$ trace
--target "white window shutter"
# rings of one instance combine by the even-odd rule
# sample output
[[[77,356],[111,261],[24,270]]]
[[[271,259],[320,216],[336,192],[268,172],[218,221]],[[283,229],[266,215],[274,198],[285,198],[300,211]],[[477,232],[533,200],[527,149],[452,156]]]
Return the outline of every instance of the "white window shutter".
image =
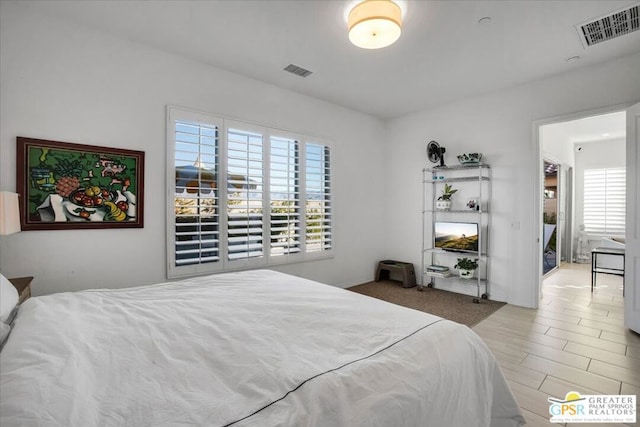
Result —
[[[270,178],[269,182],[270,190],[270,255],[276,257],[299,253],[301,248],[300,228],[301,224],[300,211],[300,149],[298,141],[288,138],[274,136],[270,137]]]
[[[331,149],[325,144],[307,142],[305,136],[242,122],[232,121],[202,113],[169,107],[167,123],[167,185],[170,203],[167,207],[167,257],[169,278],[331,257],[333,250],[331,184]]]
[[[329,147],[317,144],[307,143],[306,148],[306,198],[305,202],[306,214],[306,252],[320,252],[332,249],[332,212],[331,189],[331,160]]]
[[[173,202],[175,217],[174,225],[175,265],[180,266],[219,262],[219,225],[218,186],[218,161],[217,157],[219,137],[219,127],[213,124],[206,124],[179,120],[175,122],[175,133],[174,168],[175,188]]]
[[[597,235],[625,235],[626,185],[626,168],[605,168],[603,169],[588,169],[584,171],[584,217],[585,231],[590,234]]]
[[[235,129],[229,129],[227,133],[227,226],[228,260],[235,260],[264,257],[263,229],[264,225],[263,192],[264,187],[263,182],[263,135],[258,133]]]

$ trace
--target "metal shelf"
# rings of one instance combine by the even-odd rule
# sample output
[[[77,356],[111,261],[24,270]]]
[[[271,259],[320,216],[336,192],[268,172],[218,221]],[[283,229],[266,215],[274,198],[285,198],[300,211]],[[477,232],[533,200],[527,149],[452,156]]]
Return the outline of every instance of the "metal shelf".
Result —
[[[463,256],[474,256],[479,259],[482,260],[489,258],[488,253],[475,251],[457,250],[453,251],[449,250],[445,250],[440,248],[424,248],[422,253],[433,253],[441,255],[456,256],[460,257]]]
[[[435,209],[437,210],[427,210],[422,213],[431,213],[444,214],[449,213],[460,214],[458,213],[467,214],[472,214],[479,215],[488,214],[488,210],[474,210],[470,209],[462,210],[441,210]]]
[[[491,201],[491,170],[488,164],[481,163],[470,165],[461,165],[427,168],[423,169],[423,236],[422,259],[422,287],[434,287],[440,281],[447,281],[458,284],[476,285],[476,297],[472,300],[478,304],[481,298],[487,299],[490,280],[488,235],[490,227],[490,216],[487,208]],[[443,220],[448,221],[442,218],[455,218],[457,215],[463,215],[459,218],[476,218],[478,223],[478,249],[473,251],[465,250],[449,251],[433,247],[433,242],[435,230],[434,225],[436,221]],[[447,183],[464,183],[467,190],[473,186],[477,189],[478,199],[481,207],[486,208],[481,210],[462,209],[448,210],[435,209],[438,189],[442,188],[439,184]],[[477,259],[481,264],[475,272],[476,277],[470,279],[460,278],[457,273],[447,277],[430,276],[426,272],[426,265],[437,264],[438,257],[442,257],[441,262],[445,265],[452,265],[450,258],[465,257]],[[459,292],[464,293],[461,287]],[[452,272],[457,271],[451,267]]]
[[[423,276],[425,276],[448,281],[454,281],[462,283],[466,283],[471,285],[475,285],[477,283],[474,283],[478,280],[477,278],[467,279],[459,277],[459,275],[454,273],[447,277],[434,276],[430,276],[427,272],[422,272]],[[486,282],[485,278],[478,279],[482,282]]]
[[[456,165],[448,166],[446,165],[442,167],[441,166],[437,166],[430,168],[425,168],[424,171],[432,172],[435,171],[446,171],[448,170],[453,171],[462,170],[485,169],[489,169],[491,165],[483,163],[477,163],[479,164]]]
[[[427,183],[431,183],[435,184],[439,183],[462,182],[470,182],[485,181],[489,181],[489,178],[485,176],[470,176],[468,177],[445,178],[443,179],[428,179],[423,182]]]

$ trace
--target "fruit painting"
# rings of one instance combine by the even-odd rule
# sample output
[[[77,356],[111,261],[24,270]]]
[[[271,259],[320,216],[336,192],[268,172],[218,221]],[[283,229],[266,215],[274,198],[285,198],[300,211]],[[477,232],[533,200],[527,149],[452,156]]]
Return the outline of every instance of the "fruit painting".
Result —
[[[131,150],[18,137],[17,142],[17,184],[21,207],[21,229],[26,230],[143,227],[144,163],[144,152]]]

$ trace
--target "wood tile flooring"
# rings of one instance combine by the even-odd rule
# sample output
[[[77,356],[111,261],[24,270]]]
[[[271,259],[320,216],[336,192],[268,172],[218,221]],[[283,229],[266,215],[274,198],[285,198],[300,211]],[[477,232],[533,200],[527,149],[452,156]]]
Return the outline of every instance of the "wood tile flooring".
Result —
[[[547,397],[563,398],[568,391],[577,391],[583,394],[635,394],[640,400],[640,336],[625,328],[623,322],[622,277],[599,274],[597,280],[597,288],[592,295],[590,288],[590,265],[578,264],[568,264],[549,276],[543,283],[543,295],[538,310],[506,305],[477,325],[472,329],[485,341],[496,357],[511,387],[530,426],[550,426]],[[609,424],[599,423],[593,425],[605,427]],[[574,424],[581,427],[589,424]],[[618,427],[623,424],[611,424]]]

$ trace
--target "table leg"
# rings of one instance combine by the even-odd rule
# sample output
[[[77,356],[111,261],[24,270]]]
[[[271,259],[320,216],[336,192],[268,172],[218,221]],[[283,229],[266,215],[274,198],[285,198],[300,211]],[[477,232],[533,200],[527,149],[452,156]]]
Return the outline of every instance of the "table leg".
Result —
[[[591,273],[591,292],[593,293],[594,284],[595,280],[595,274],[596,276],[595,268],[596,254],[592,253],[592,258],[591,262],[592,266]]]

